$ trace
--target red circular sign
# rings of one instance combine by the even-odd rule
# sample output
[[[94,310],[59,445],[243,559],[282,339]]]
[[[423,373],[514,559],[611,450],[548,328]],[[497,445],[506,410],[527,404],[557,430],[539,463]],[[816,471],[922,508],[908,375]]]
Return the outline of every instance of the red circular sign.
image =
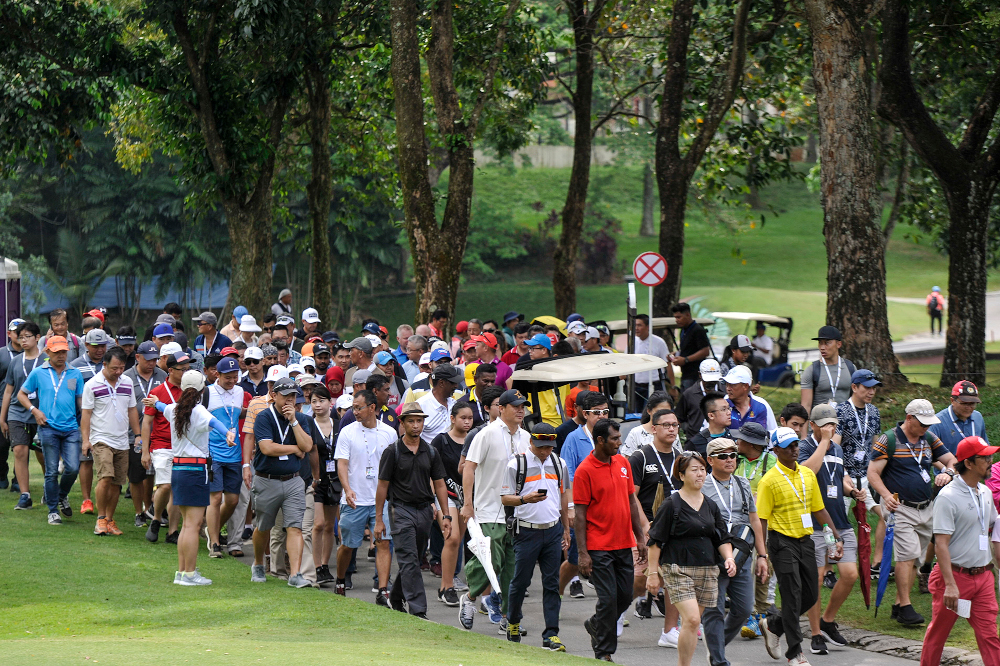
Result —
[[[661,255],[655,252],[644,252],[637,257],[633,264],[633,273],[637,281],[644,286],[653,287],[659,285],[665,280],[667,273],[667,262]]]

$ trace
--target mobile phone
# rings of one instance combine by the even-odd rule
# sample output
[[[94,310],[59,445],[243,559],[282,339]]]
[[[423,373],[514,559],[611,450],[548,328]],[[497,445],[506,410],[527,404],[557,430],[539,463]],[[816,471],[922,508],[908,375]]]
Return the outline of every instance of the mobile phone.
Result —
[[[537,491],[537,492],[542,495],[547,495],[547,488],[542,488]]]

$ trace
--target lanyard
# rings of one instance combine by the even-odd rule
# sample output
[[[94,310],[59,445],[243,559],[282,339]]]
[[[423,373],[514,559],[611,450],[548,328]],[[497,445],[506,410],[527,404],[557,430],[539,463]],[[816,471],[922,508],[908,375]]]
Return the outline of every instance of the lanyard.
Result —
[[[963,427],[959,425],[956,419],[951,406],[949,406],[948,409],[950,417],[957,430],[964,436],[966,436],[966,434]],[[971,424],[972,432],[970,436],[975,437],[976,433],[975,423],[971,414],[967,422]]]
[[[834,481],[834,472],[838,463],[834,463],[833,469],[831,469],[829,464],[827,461],[827,457],[826,453],[824,456],[823,465],[826,470],[830,480],[830,484],[833,485]],[[811,435],[810,438],[817,448],[819,447],[819,443],[816,441],[815,437]]]
[[[735,483],[731,477],[728,489],[729,491],[729,504],[727,507],[722,497],[722,493],[713,474],[709,474],[711,481],[712,479],[713,486],[720,500],[720,502],[727,511],[729,516],[728,523],[733,524],[733,507],[734,501],[733,484]],[[804,480],[803,482],[803,488],[804,486]]]
[[[120,421],[124,422],[127,420],[122,414],[118,402],[117,403],[118,397],[116,392],[117,386],[113,387],[105,376],[103,383],[108,388],[112,406],[116,417]],[[120,378],[118,384],[120,386]]]
[[[22,372],[26,380],[29,373],[26,369],[26,361],[25,354],[21,353],[22,361],[21,360],[22,368]],[[40,355],[33,360],[32,367],[32,372],[37,366],[38,362],[42,355]]]
[[[758,458],[756,463],[752,471],[748,477],[745,473],[742,477],[749,481],[753,480],[756,476],[757,472],[764,460],[767,454],[766,452],[762,452]],[[744,472],[750,461],[744,457]]]
[[[804,478],[800,468],[798,471],[801,483],[802,483],[802,495],[800,496],[791,480],[779,466],[778,470],[790,485],[796,497],[802,504],[804,509],[808,509],[806,498],[805,499],[806,493]]]
[[[275,421],[281,440],[278,444],[284,445],[287,434],[291,426],[290,424],[286,425],[285,429],[283,431],[281,427],[281,422],[278,417],[272,405],[269,409]]]
[[[374,429],[376,434],[376,442],[374,447],[370,449],[367,438],[366,428],[359,422],[359,425],[364,443],[368,465],[369,466],[373,466],[373,455],[377,447],[377,427],[378,423],[376,421],[376,428]]]
[[[151,388],[156,388],[152,386],[155,379],[155,373],[151,376],[149,381],[144,386],[142,383],[142,379],[138,372],[136,372],[135,375],[138,382],[144,398],[148,396]]]
[[[176,404],[176,400],[174,399],[169,381],[163,383],[166,385],[166,393],[170,400],[171,404]]]
[[[974,494],[971,487],[965,484],[971,497],[973,498],[980,524],[982,528],[982,534],[987,534],[986,515],[986,509],[982,505],[982,499],[978,489],[978,483],[977,486],[977,490]]]
[[[216,385],[217,392],[222,403],[225,412],[229,421],[230,428],[235,429],[238,419],[239,411],[233,406],[227,404],[227,398],[229,392]],[[235,403],[235,399],[233,399],[234,405]]]
[[[835,383],[829,370],[828,366],[825,362],[821,363],[825,371],[831,386],[831,399],[835,400],[837,388],[840,380],[843,367],[843,360],[838,357],[838,363],[837,365],[838,369],[836,383]]]
[[[653,444],[650,445],[657,459],[660,466],[661,473],[665,481],[669,482],[670,473],[669,473],[660,456],[660,454]],[[672,486],[670,491],[673,492]],[[671,481],[671,486],[673,485]]]
[[[858,423],[858,427],[862,440],[862,444],[867,443],[867,435],[868,423],[867,419],[868,411],[868,404],[864,404],[864,419],[861,418],[856,407],[852,401],[848,400],[855,414]]]
[[[921,466],[924,452],[923,443],[921,440],[920,448],[920,452],[919,456],[915,454],[912,447],[908,441],[904,440],[904,442],[912,456],[917,461],[918,467]]]
[[[62,374],[56,372],[55,369],[50,367],[49,369],[54,373],[59,374],[59,380],[58,385],[52,375],[53,374],[49,374],[50,380],[54,389],[53,402],[53,408],[55,408],[59,390],[63,384],[67,373],[67,368],[64,367]]]

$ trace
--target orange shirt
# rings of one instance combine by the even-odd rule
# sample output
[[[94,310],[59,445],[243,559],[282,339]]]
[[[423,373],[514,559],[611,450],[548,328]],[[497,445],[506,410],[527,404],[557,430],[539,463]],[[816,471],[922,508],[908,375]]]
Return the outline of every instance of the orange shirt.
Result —
[[[576,417],[575,403],[578,395],[584,389],[577,386],[572,389],[565,400],[565,407],[566,417],[571,419]],[[587,390],[594,391],[598,391],[600,387],[592,385],[588,385]]]

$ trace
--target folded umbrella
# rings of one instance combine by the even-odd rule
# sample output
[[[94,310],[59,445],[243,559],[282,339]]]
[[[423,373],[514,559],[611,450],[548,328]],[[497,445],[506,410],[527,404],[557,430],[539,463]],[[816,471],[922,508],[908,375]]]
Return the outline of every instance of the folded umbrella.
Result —
[[[481,528],[474,518],[467,521],[467,532],[469,536],[468,548],[479,560],[485,571],[494,591],[501,593],[507,592],[502,590],[498,579],[493,567],[492,561],[491,544],[491,538],[484,535]]]
[[[871,609],[871,527],[867,521],[867,513],[864,502],[855,502],[854,512],[858,525],[858,561],[860,580],[860,586],[867,609]]]
[[[883,549],[883,555],[880,567],[876,593],[875,608],[875,617],[877,617],[877,612],[883,597],[891,575],[894,528],[895,522],[895,515],[890,512],[886,518],[886,531]]]

